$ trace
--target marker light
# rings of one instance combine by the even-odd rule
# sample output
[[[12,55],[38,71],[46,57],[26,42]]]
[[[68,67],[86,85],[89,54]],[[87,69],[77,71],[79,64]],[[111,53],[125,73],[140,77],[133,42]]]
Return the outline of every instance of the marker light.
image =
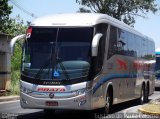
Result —
[[[30,38],[32,33],[32,28],[30,26],[27,30],[26,34],[26,38]]]

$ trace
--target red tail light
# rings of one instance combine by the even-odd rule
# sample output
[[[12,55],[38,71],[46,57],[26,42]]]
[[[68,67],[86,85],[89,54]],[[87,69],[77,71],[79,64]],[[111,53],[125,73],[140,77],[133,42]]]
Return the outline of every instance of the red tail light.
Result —
[[[32,28],[30,26],[27,30],[26,34],[26,38],[30,38],[32,33]]]

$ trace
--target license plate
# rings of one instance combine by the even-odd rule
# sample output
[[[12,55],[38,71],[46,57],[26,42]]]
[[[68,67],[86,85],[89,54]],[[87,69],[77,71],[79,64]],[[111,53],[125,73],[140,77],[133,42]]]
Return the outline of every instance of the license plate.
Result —
[[[46,101],[46,106],[58,106],[58,102],[56,101]]]

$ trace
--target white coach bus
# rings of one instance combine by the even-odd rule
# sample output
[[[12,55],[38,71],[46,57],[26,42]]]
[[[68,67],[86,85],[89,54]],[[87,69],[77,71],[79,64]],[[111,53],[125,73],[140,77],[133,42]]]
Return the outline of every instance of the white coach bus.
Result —
[[[112,105],[134,99],[139,99],[139,102],[143,103],[147,102],[149,95],[153,93],[154,89],[154,83],[155,77],[154,73],[155,47],[153,40],[143,35],[127,25],[107,15],[90,13],[77,13],[73,14],[62,14],[47,16],[39,18],[32,22],[25,35],[18,36],[12,40],[11,47],[13,47],[15,42],[25,36],[23,47],[20,87],[21,90],[20,95],[20,103],[23,108],[44,109],[46,113],[51,110],[62,109],[87,110],[92,110],[101,108],[107,114]]]

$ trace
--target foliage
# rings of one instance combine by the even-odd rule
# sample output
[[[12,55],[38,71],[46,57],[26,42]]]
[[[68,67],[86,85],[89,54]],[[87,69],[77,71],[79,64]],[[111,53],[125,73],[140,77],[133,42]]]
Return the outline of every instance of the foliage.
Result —
[[[19,89],[20,85],[19,87],[20,83],[19,85],[20,77],[20,72],[21,62],[22,52],[21,43],[20,41],[16,43],[15,46],[14,50],[14,54],[11,58],[11,85],[10,89],[11,91],[11,95],[18,95],[20,91]]]
[[[8,4],[8,0],[0,0],[0,32],[6,33],[5,32],[6,27],[7,28],[11,28],[11,24],[9,23],[11,23],[11,19],[9,18],[9,14],[11,14],[12,6],[9,6]]]
[[[19,94],[19,87],[20,71],[21,64],[22,50],[22,45],[21,47],[22,42],[20,41],[18,41],[15,45],[14,51],[14,55],[11,58],[11,92],[12,96],[14,94]],[[15,36],[22,34],[24,34],[26,31],[27,26],[24,26],[23,24],[23,20],[20,19],[20,16],[17,16],[15,20],[14,18],[12,21],[12,28],[10,29],[6,29],[6,31],[10,34],[14,35]]]
[[[15,45],[14,54],[11,59],[11,71],[20,70],[21,60],[22,50],[20,41],[19,43],[18,41]]]
[[[20,17],[19,15],[14,18],[10,18],[9,15],[11,14],[12,6],[9,6],[8,4],[8,0],[0,0],[0,32],[11,35],[12,36],[16,36],[20,34],[24,34],[26,31],[27,26],[24,26],[24,22],[23,21]],[[19,94],[19,84],[20,74],[21,58],[22,51],[21,48],[21,43],[20,41],[15,44],[14,54],[11,59],[11,84],[10,91],[11,89],[11,94]]]
[[[133,26],[133,25],[135,22],[135,17],[138,16],[142,17],[146,17],[146,13],[150,12],[155,13],[158,11],[158,5],[156,4],[156,0],[76,0],[76,2],[82,6],[84,7],[81,7],[79,12],[92,12],[90,11],[97,13],[102,13],[107,14],[119,20],[121,20],[125,22],[127,24]]]
[[[18,41],[15,45],[14,54],[11,58],[11,88],[10,86],[11,93],[9,94],[14,95],[18,95],[20,91],[19,89],[20,85],[19,87],[20,84],[19,82],[20,80],[20,72],[21,62],[22,52],[21,43],[19,42]]]
[[[20,71],[18,70],[15,71],[12,71],[11,76],[12,80],[11,81],[11,85],[10,90],[11,90],[10,94],[13,95],[19,95],[20,91],[19,87],[20,89]]]
[[[15,71],[20,70],[21,62],[22,48],[21,43],[22,45],[21,41],[19,41],[15,44],[14,53],[14,54],[11,58],[11,71]],[[21,35],[19,34],[24,34],[26,31],[27,26],[24,26],[23,24],[23,20],[20,19],[20,16],[17,16],[16,19],[15,18],[12,22],[12,28],[10,29],[6,29],[6,30],[8,33],[13,35],[14,36]]]
[[[25,26],[23,21],[20,17],[19,15],[17,16],[15,17],[17,18],[11,19],[10,17],[10,26],[12,27],[9,27],[5,28],[4,32],[13,36],[18,36],[16,35],[24,34],[26,31],[27,26]]]
[[[19,34],[25,33],[26,26],[22,25],[24,24],[22,19],[21,19],[19,15],[15,18],[14,19],[9,17],[9,16],[12,12],[12,6],[9,6],[8,4],[8,0],[0,0],[0,32],[14,36],[15,36]]]

